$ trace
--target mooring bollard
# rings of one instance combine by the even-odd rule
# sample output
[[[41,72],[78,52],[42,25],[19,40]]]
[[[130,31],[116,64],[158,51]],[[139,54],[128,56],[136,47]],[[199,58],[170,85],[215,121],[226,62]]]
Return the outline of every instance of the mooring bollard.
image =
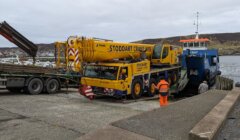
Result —
[[[225,77],[219,76],[217,76],[216,79],[216,89],[223,90],[232,90],[234,85],[234,81],[231,79]],[[240,87],[240,82],[239,85]]]

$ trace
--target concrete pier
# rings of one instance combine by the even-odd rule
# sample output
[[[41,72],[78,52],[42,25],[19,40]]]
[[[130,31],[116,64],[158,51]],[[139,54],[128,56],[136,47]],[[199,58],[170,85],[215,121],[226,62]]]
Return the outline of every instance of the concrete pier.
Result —
[[[88,140],[97,138],[103,140],[113,137],[118,133],[119,138],[119,134],[129,134],[129,137],[126,139],[137,139],[141,136],[146,139],[177,140],[183,140],[192,139],[196,140],[201,139],[212,139],[217,133],[220,127],[223,123],[226,117],[239,97],[240,95],[239,89],[234,89],[233,91],[229,91],[211,90],[206,93],[185,99],[172,104],[166,107],[161,108],[157,109],[147,112],[125,119],[112,123],[109,127],[101,129],[81,137],[82,140]],[[101,135],[106,133],[108,131],[107,135]],[[110,132],[109,128],[113,128]],[[123,135],[123,139],[125,136]]]
[[[114,139],[131,140],[159,139],[163,140],[167,139],[174,140],[201,139],[209,139],[214,138],[216,134],[220,138],[225,138],[230,139],[239,138],[239,131],[240,114],[239,116],[240,107],[239,102],[234,108],[233,115],[229,117],[228,113],[239,97],[239,88],[232,91],[226,91],[212,90],[200,95],[170,102],[169,106],[160,108],[157,100],[140,101],[125,104],[113,102],[108,102],[102,99],[91,101],[75,93],[78,91],[73,91],[68,94],[62,93],[57,94],[32,96],[15,93],[0,92],[0,139],[72,139],[93,140],[97,139],[102,140],[110,140]],[[227,126],[223,125],[225,129],[221,130],[222,135],[219,136],[218,132],[227,117]],[[231,130],[236,128],[236,132]]]
[[[229,113],[233,107],[236,102],[238,101],[239,97],[239,89],[234,89],[234,90],[228,93],[225,98],[220,101],[202,120],[198,122],[194,128],[190,131],[189,135],[189,139],[192,140],[210,140],[214,138],[226,119]]]

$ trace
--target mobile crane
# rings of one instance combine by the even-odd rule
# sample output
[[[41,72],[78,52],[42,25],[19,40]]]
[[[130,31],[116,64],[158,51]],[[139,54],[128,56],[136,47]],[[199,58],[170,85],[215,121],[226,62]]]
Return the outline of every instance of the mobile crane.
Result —
[[[145,91],[150,96],[154,96],[156,92],[154,85],[158,82],[161,77],[167,78],[171,85],[175,84],[178,80],[180,73],[179,57],[182,53],[182,48],[178,48],[166,43],[157,44],[157,45],[146,44],[126,43],[114,42],[110,40],[101,40],[92,38],[78,37],[69,37],[66,42],[57,42],[56,45],[57,50],[61,50],[61,46],[63,46],[65,52],[65,62],[63,64],[59,58],[57,61],[58,66],[66,64],[65,66],[73,71],[82,72],[81,85],[91,86],[93,90],[94,94],[102,94],[119,97],[126,96],[130,96],[135,99],[140,97]],[[60,56],[61,51],[58,51],[58,55]]]
[[[66,42],[55,42],[56,50],[55,52],[57,68],[47,68],[31,66],[4,64],[0,64],[0,87],[4,87],[11,91],[16,92],[23,91],[32,94],[38,94],[42,92],[55,93],[62,87],[78,87],[81,85],[91,86],[96,94],[102,93],[114,96],[124,96],[129,95],[133,98],[139,98],[146,91],[150,97],[151,96],[155,95],[154,84],[159,81],[159,77],[166,77],[171,84],[177,83],[180,68],[179,64],[178,55],[182,53],[181,48],[176,48],[166,43],[156,45],[114,42],[110,40],[103,40],[94,38],[76,37],[70,37]],[[22,35],[6,22],[0,23],[0,34],[23,50],[35,60],[38,48],[37,46]],[[125,73],[125,77],[121,75]]]

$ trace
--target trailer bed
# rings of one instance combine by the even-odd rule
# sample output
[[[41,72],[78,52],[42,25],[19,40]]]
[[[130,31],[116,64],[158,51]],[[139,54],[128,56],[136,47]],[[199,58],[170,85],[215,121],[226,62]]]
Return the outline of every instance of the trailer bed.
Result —
[[[55,74],[59,73],[59,69],[55,68],[47,68],[38,66],[24,65],[8,64],[6,64],[0,63],[0,73],[19,73],[23,74],[25,73],[38,74],[42,74],[53,73]]]
[[[19,92],[23,91],[26,93],[34,94],[38,94],[44,92],[50,93],[54,93],[58,92],[61,88],[79,88],[80,84],[81,75],[79,73],[73,72],[67,72],[57,68],[47,68],[38,66],[20,65],[10,64],[6,64],[0,63],[0,89],[7,89],[12,92]],[[38,88],[34,89],[35,86],[40,88]]]

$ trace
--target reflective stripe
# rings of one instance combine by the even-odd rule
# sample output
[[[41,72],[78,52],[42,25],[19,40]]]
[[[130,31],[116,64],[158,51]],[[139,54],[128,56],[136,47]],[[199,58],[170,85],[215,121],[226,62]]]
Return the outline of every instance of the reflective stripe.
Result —
[[[159,92],[168,92],[168,89],[160,89]]]
[[[158,85],[159,91],[160,92],[168,92],[169,90],[169,84],[165,81],[160,81]]]
[[[92,93],[86,93],[88,94],[84,94],[87,96],[95,95]]]
[[[92,92],[92,89],[87,89],[83,92]]]

